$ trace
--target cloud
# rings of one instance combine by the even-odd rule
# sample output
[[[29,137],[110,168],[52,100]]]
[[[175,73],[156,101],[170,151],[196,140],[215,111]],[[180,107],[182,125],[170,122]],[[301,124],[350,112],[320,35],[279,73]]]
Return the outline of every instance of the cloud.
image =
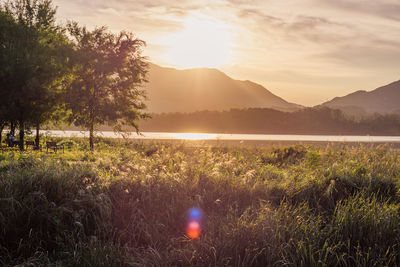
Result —
[[[335,22],[323,17],[319,17],[307,15],[297,15],[293,17],[289,17],[285,18],[263,13],[262,11],[254,9],[243,9],[238,11],[238,18],[247,20],[251,20],[254,27],[252,30],[258,35],[267,34],[271,34],[283,41],[292,42],[311,42],[319,44],[324,43],[341,42],[355,35],[351,33],[351,26],[344,23]]]
[[[176,18],[187,16],[187,9],[181,4],[188,1],[176,1],[152,0],[148,1],[140,0],[136,1],[120,0],[80,1],[55,0],[55,4],[59,7],[58,12],[63,20],[72,19],[77,20],[81,23],[90,27],[106,25],[112,30],[130,30],[140,34],[144,34],[148,32],[168,32],[180,30],[182,26]]]
[[[384,18],[388,19],[392,19],[398,21],[400,20],[400,5],[399,1],[395,0],[335,0],[322,0],[327,4],[333,7],[344,9],[348,11],[355,12],[370,14]]]
[[[385,70],[400,69],[400,55],[398,52],[398,47],[400,47],[400,43],[395,44],[383,43],[379,40],[368,40],[363,45],[359,44],[349,44],[345,46],[339,46],[331,51],[315,56],[321,60],[321,61],[334,63],[350,67],[350,66],[361,69],[376,69]]]

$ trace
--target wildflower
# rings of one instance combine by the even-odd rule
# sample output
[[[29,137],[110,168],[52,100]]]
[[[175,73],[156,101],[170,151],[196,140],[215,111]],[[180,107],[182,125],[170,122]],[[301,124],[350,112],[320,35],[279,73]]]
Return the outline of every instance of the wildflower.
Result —
[[[257,172],[253,169],[254,170],[250,170],[246,172],[245,177],[249,179],[254,178],[254,177],[256,173]]]

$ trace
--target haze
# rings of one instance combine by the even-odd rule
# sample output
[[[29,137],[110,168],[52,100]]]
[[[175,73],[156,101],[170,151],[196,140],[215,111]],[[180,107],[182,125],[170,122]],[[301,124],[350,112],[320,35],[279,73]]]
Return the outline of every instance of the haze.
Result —
[[[203,1],[187,0],[139,0],[135,1],[121,0],[101,0],[93,1],[71,0],[55,0],[61,22],[71,19],[91,27],[98,25],[107,25],[111,30],[116,32],[122,29],[134,32],[140,38],[146,41],[148,45],[144,52],[152,62],[163,66],[181,69],[200,67],[218,68],[236,79],[249,80],[262,84],[273,93],[289,101],[308,106],[319,104],[332,98],[359,90],[371,90],[377,87],[399,79],[400,59],[400,3],[396,0],[302,0],[270,1],[254,0],[250,1],[234,0]]]

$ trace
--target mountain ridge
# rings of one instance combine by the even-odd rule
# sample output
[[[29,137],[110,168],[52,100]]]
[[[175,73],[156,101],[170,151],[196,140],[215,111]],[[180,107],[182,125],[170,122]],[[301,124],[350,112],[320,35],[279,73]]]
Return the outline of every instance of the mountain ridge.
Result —
[[[192,112],[204,110],[213,110],[217,111],[228,110],[234,108],[274,108],[279,110],[294,111],[303,108],[301,105],[291,103],[278,96],[277,96],[261,85],[248,80],[244,81],[233,79],[223,72],[214,68],[196,68],[181,70],[165,67],[150,63],[148,82],[145,87],[149,97],[148,106],[150,112],[155,113],[182,112]]]
[[[290,112],[305,108],[304,106],[289,102],[273,93],[263,86],[252,81],[248,80],[238,80],[232,78],[220,70],[215,68],[193,68],[181,70],[169,67],[163,67],[150,62],[149,74],[148,77],[149,82],[145,86],[149,99],[147,103],[150,113],[177,113],[175,112],[188,113],[206,110],[213,111],[220,111],[234,109],[259,108],[268,108]],[[400,115],[400,80],[398,80],[370,91],[362,90],[356,91],[344,96],[337,97],[314,107],[323,106],[341,110],[347,114],[357,116],[367,116],[375,113],[386,114],[395,113]]]
[[[396,113],[400,114],[400,80],[399,80],[369,91],[361,90],[354,92],[342,97],[336,97],[329,101],[320,104],[327,107],[340,109],[347,113],[352,114],[351,110],[355,108],[360,110],[358,113],[360,113],[362,109],[366,115],[376,113],[385,114]]]

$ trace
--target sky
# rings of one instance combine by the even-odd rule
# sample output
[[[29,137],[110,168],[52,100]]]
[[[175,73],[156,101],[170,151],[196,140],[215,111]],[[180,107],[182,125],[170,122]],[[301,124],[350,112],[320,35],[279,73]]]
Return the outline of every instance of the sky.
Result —
[[[288,101],[308,106],[316,105],[338,96],[342,96],[358,90],[365,90],[369,91],[400,79],[400,0],[202,0],[55,0],[54,4],[58,7],[58,17],[61,24],[71,19],[90,28],[105,25],[113,32],[124,30],[132,32],[147,43],[143,53],[152,62],[162,66],[180,69],[199,67],[217,68],[235,79],[256,81],[272,92]]]

